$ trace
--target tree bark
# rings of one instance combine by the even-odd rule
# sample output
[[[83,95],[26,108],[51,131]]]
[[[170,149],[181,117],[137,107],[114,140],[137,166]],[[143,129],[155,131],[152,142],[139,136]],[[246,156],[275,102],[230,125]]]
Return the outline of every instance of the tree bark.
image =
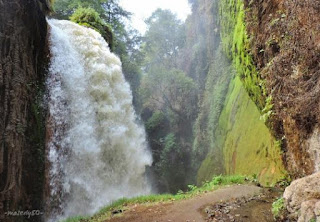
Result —
[[[44,117],[41,106],[41,102],[42,98],[41,93],[43,88],[45,68],[47,61],[47,51],[46,47],[47,31],[47,26],[45,18],[45,14],[48,9],[48,5],[45,0],[0,0],[0,221],[40,221],[42,217],[13,216],[7,215],[10,211],[42,210],[44,175],[44,163],[45,159],[44,154]]]

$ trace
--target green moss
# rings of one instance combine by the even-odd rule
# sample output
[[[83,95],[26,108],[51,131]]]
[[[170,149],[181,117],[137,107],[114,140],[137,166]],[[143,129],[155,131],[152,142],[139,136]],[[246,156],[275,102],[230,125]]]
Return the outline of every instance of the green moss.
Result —
[[[212,177],[212,175],[216,174],[215,170],[217,167],[216,157],[217,153],[222,152],[223,154],[225,173],[228,174],[257,175],[260,182],[264,185],[272,185],[286,176],[286,172],[282,164],[279,143],[277,143],[262,120],[260,120],[260,112],[251,100],[243,87],[239,77],[236,77],[230,84],[229,90],[223,111],[220,116],[218,127],[215,131],[216,142],[214,147],[203,162],[198,172],[198,183],[206,180]]]
[[[248,37],[246,32],[245,15],[244,5],[242,0],[222,0],[220,3],[220,14],[221,36],[223,49],[232,60],[239,75],[249,95],[254,102],[259,108],[261,110],[265,107],[266,91],[264,82],[257,71],[253,62],[252,57],[250,53],[250,49]]]
[[[222,48],[232,62],[237,74],[235,79],[231,80],[228,93],[224,102],[222,112],[218,112],[218,121],[210,118],[211,114],[215,107],[210,106],[206,112],[208,117],[204,121],[206,128],[202,127],[196,128],[196,132],[201,132],[196,138],[194,146],[206,146],[209,152],[206,156],[199,169],[197,175],[197,182],[198,184],[209,179],[214,175],[219,173],[230,174],[257,175],[258,180],[264,185],[271,185],[287,176],[282,163],[280,147],[279,143],[273,137],[265,124],[272,113],[272,98],[266,96],[264,83],[261,79],[253,63],[252,58],[249,52],[249,43],[244,20],[245,18],[245,12],[242,0],[222,0],[220,3],[220,17]],[[232,69],[226,64],[223,69],[229,70],[229,76],[233,75]],[[216,92],[208,95],[213,98],[217,97]],[[224,72],[218,71],[222,77]],[[202,110],[201,115],[205,107],[201,107]],[[206,139],[200,140],[201,136]],[[206,93],[204,99],[206,102]]]

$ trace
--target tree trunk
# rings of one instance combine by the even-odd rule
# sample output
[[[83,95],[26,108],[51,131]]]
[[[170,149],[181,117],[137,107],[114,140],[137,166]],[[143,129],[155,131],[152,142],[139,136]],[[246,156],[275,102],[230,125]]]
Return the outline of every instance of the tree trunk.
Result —
[[[0,0],[0,221],[40,221],[42,216],[34,217],[8,215],[11,211],[42,210],[44,175],[44,163],[45,159],[44,154],[44,117],[41,104],[44,80],[45,67],[47,63],[47,50],[46,46],[47,32],[47,26],[45,18],[45,14],[48,8],[47,0]]]

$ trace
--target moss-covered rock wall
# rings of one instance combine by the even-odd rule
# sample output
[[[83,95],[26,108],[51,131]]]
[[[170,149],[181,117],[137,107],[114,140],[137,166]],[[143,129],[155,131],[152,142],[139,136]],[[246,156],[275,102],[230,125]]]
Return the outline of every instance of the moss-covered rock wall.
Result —
[[[248,95],[239,77],[235,77],[230,83],[228,92],[222,112],[220,116],[218,125],[215,131],[216,142],[214,147],[203,162],[198,172],[198,184],[202,181],[210,180],[215,174],[220,173],[215,171],[217,163],[216,158],[217,152],[222,154],[224,170],[226,174],[255,175],[260,182],[264,185],[270,185],[282,179],[287,175],[282,163],[279,143],[273,137],[261,117],[259,110],[255,104]]]
[[[247,31],[245,19],[246,13],[243,0],[219,0],[219,17],[221,44],[218,48],[222,48],[222,52],[219,57],[220,61],[213,61],[210,68],[215,72],[208,72],[207,83],[197,124],[195,128],[195,143],[200,151],[203,146],[208,148],[206,155],[198,169],[197,178],[197,183],[200,184],[218,174],[230,174],[255,175],[260,182],[264,185],[271,185],[284,178],[287,174],[284,168],[281,157],[281,141],[276,140],[266,124],[271,114],[272,104],[272,100],[266,93],[265,83],[257,69],[252,56]],[[219,90],[224,84],[220,80],[225,80],[227,90],[222,93],[222,106]],[[219,105],[219,102],[221,107],[218,116],[213,114]],[[221,59],[224,55],[231,61],[222,63]],[[206,128],[197,127],[201,119]],[[223,78],[223,76],[229,76],[229,78]]]

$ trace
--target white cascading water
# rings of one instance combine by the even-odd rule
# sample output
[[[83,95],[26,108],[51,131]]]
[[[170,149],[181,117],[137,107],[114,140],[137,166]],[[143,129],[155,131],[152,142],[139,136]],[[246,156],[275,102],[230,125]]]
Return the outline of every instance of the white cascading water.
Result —
[[[51,215],[52,221],[75,215],[84,215],[91,214],[112,201],[124,197],[130,197],[150,193],[151,189],[145,175],[146,166],[151,165],[152,161],[151,155],[147,148],[146,139],[144,129],[136,123],[136,118],[132,104],[132,97],[129,85],[125,80],[121,70],[121,62],[109,49],[107,44],[100,34],[91,29],[83,27],[69,21],[48,20],[51,29],[50,44],[52,57],[47,81],[49,112],[49,126],[51,133],[48,145],[48,156],[51,166],[49,174],[50,178],[51,201],[58,203],[60,210],[59,215]]]

